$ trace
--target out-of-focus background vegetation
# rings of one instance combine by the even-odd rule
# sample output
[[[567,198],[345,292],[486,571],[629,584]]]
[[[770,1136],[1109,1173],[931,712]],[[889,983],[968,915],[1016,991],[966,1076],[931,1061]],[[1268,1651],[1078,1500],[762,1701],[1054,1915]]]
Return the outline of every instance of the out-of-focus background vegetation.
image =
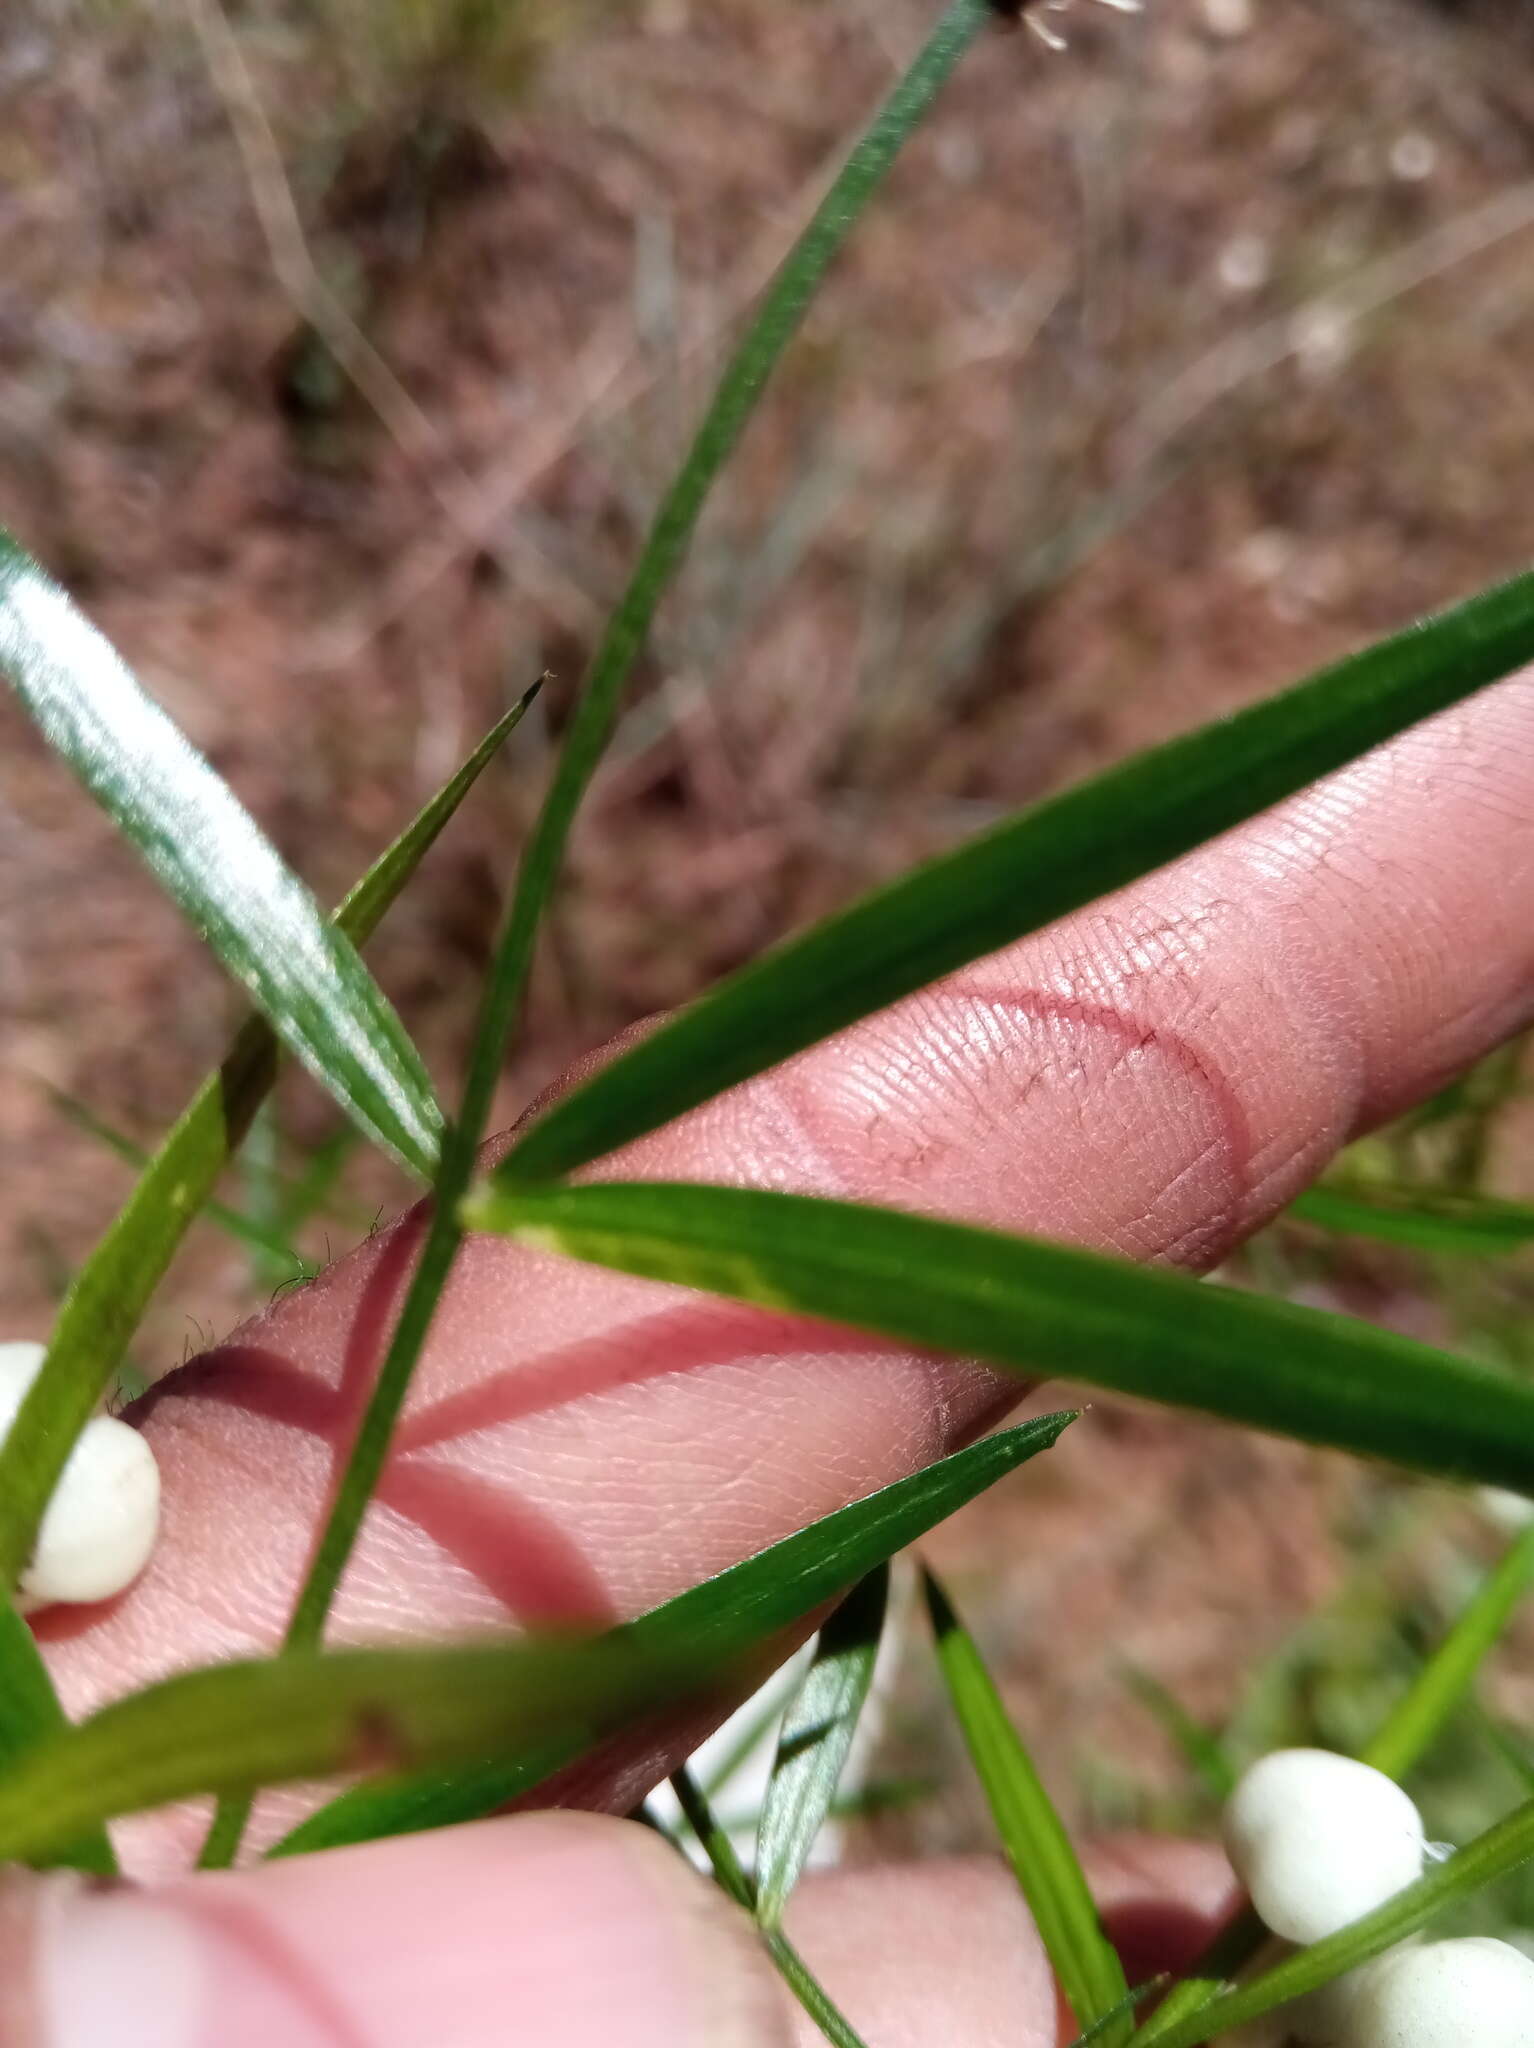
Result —
[[[1063,58],[1000,26],[969,61],[823,297],[707,519],[585,819],[502,1107],[508,1117],[572,1054],[705,982],[873,880],[1129,749],[1269,691],[1306,667],[1534,556],[1528,365],[1534,360],[1534,10],[1418,0],[1154,0],[1138,22],[1083,9]],[[0,18],[0,517],[66,581],[322,894],[336,895],[540,669],[556,681],[373,947],[378,973],[442,1077],[456,1071],[503,888],[582,662],[695,415],[721,340],[811,207],[846,136],[917,42],[927,10],[908,0],[12,0]],[[1119,1408],[1094,1412],[1043,1469],[963,1517],[934,1545],[1066,1806],[1086,1819],[1197,1823],[1210,1804],[1143,1676],[1211,1723],[1238,1712],[1244,1741],[1358,1736],[1465,1588],[1492,1540],[1472,1507],[1239,1433]],[[138,1141],[157,1134],[222,1047],[233,999],[174,913],[8,704],[0,702],[0,1310],[6,1335],[32,1334],[129,1181],[82,1113]],[[1248,1255],[1246,1277],[1513,1358],[1525,1348],[1527,1267],[1480,1268],[1343,1244],[1291,1226]],[[310,1256],[338,1249],[401,1191],[335,1146],[331,1111],[302,1081],[287,1084],[229,1200],[272,1220],[315,1158],[340,1172],[306,1229]],[[1534,1180],[1516,1055],[1373,1158],[1394,1174],[1519,1194]],[[164,1371],[286,1276],[205,1226],[142,1338],[139,1364]],[[1471,1716],[1445,1750],[1434,1824],[1461,1835],[1517,1788],[1515,1765]],[[963,1784],[917,1674],[890,1715],[890,1766]],[[885,1842],[953,1845],[983,1832],[960,1790],[884,1817]],[[1534,1709],[1527,1633],[1487,1687],[1496,1714]]]

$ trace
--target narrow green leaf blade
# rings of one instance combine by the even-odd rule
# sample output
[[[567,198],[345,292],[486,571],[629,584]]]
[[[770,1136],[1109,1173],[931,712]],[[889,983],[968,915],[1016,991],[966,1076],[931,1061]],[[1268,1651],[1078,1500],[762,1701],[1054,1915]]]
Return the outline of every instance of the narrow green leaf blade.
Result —
[[[1137,2007],[1165,1985],[1168,1980],[1166,1974],[1162,1973],[1129,1989],[1122,2000],[1069,2044],[1069,2048],[1093,2048],[1115,2029],[1122,2016],[1132,2015]]]
[[[0,532],[0,666],[44,735],[148,863],[151,870],[292,1051],[363,1128],[413,1172],[429,1179],[443,1122],[418,1053],[345,934],[326,923],[318,907],[220,778],[138,684],[111,646],[29,556]]]
[[[289,1238],[242,1211],[209,1197],[202,1205],[204,1216],[230,1238],[279,1265],[288,1273],[304,1274],[308,1263],[294,1250]],[[89,1105],[62,1091],[49,1089],[48,1098],[61,1117],[97,1141],[119,1159],[142,1171],[150,1165],[151,1154],[96,1114]]]
[[[30,1861],[52,1856],[84,1828],[114,1817],[209,1792],[227,1793],[389,1762],[401,1768],[514,1752],[558,1739],[577,1753],[616,1730],[625,1719],[666,1697],[690,1697],[720,1681],[736,1643],[720,1632],[713,1657],[635,1643],[618,1631],[583,1641],[516,1641],[456,1648],[305,1652],[196,1670],[133,1694],[23,1750],[0,1781],[0,1859]]]
[[[627,1631],[644,1649],[691,1645],[705,1661],[724,1644],[757,1645],[796,1623],[1030,1458],[1052,1446],[1074,1415],[1062,1411],[998,1433],[813,1524],[643,1616]],[[570,1749],[557,1742],[546,1750],[472,1772],[356,1786],[302,1822],[270,1853],[283,1856],[481,1817],[523,1793],[570,1759]]]
[[[756,1904],[755,1882],[742,1864],[726,1829],[715,1816],[706,1794],[685,1765],[672,1774],[670,1781],[685,1820],[707,1856],[717,1882],[736,1905],[754,1916]]]
[[[1235,1787],[1238,1775],[1219,1739],[1201,1724],[1163,1684],[1137,1666],[1125,1665],[1125,1681],[1181,1753],[1188,1766],[1214,1800],[1222,1803]]]
[[[1412,1685],[1362,1754],[1363,1760],[1391,1777],[1401,1778],[1425,1753],[1469,1691],[1480,1666],[1534,1582],[1534,1526],[1520,1534],[1485,1578]]]
[[[1525,573],[1327,668],[1280,696],[1134,757],[908,874],[744,968],[564,1097],[529,1128],[498,1169],[506,1181],[562,1176],[946,974],[1122,886],[1255,815],[1419,721],[1507,674],[1534,655],[1534,575]]]
[[[45,1737],[65,1728],[68,1724],[33,1635],[10,1601],[0,1604],[0,1759],[9,1762]],[[86,1826],[72,1839],[63,1837],[41,1863],[74,1868],[98,1876],[115,1876],[118,1865],[105,1830],[100,1825]]]
[[[813,1661],[784,1716],[775,1761],[763,1803],[757,1834],[757,1913],[762,1923],[776,1926],[831,1807],[869,1689],[883,1629],[889,1589],[889,1564],[883,1563],[862,1580],[822,1628]]]
[[[357,946],[370,938],[448,822],[538,698],[547,677],[539,677],[492,726],[457,771],[432,798],[413,821],[355,883],[334,912],[334,924]]]
[[[1481,1195],[1411,1189],[1358,1189],[1321,1185],[1304,1192],[1283,1213],[1336,1234],[1353,1235],[1438,1253],[1498,1256],[1518,1250],[1534,1240],[1534,1206]]]
[[[544,910],[554,887],[577,811],[609,741],[627,681],[650,633],[659,605],[687,553],[708,495],[737,447],[771,378],[852,230],[971,43],[990,18],[987,0],[952,0],[873,118],[768,286],[723,370],[695,434],[649,525],[642,550],[593,656],[544,804],[530,833],[491,977],[485,1008],[488,1053],[499,1067],[504,1042],[520,1011]]]
[[[1088,2028],[1124,2004],[1129,1990],[1119,1958],[1102,1929],[1097,1910],[1069,1837],[1005,1708],[977,1648],[933,1574],[924,1571],[923,1582],[943,1675],[1002,1844],[1079,2028]],[[1127,2008],[1104,2034],[1109,2048],[1133,2033],[1132,2013]]]
[[[886,1209],[758,1190],[671,1183],[612,1183],[515,1187],[492,1180],[466,1208],[469,1224],[622,1270],[872,1330],[924,1347],[977,1356],[1031,1378],[1054,1374],[1433,1474],[1534,1493],[1534,1388],[1376,1326],[1072,1248]]]
[[[0,1586],[13,1586],[35,1540],[36,1530],[76,1438],[111,1379],[156,1286],[236,1148],[277,1073],[277,1041],[265,1020],[252,1017],[239,1032],[221,1068],[206,1081],[153,1156],[122,1209],[76,1276],[60,1309],[46,1359],[0,1448]],[[527,697],[490,732],[466,764],[368,871],[335,912],[335,923],[351,943],[366,940],[526,708]]]
[[[285,1195],[278,1223],[285,1236],[291,1237],[326,1206],[356,1147],[357,1135],[353,1126],[343,1123],[331,1136],[313,1149],[299,1175]]]
[[[1152,2015],[1133,2035],[1128,2048],[1148,2048],[1148,2042],[1179,2025],[1184,2025],[1228,1988],[1229,1981],[1258,1955],[1271,1938],[1253,1909],[1247,1904],[1219,1932],[1195,1964],[1192,1972],[1178,1981]]]
[[[706,1796],[712,1800],[727,1792],[733,1780],[782,1717],[789,1700],[797,1690],[797,1682],[791,1679],[789,1683],[768,1693],[750,1722],[741,1729],[725,1754],[700,1775],[699,1781]]]

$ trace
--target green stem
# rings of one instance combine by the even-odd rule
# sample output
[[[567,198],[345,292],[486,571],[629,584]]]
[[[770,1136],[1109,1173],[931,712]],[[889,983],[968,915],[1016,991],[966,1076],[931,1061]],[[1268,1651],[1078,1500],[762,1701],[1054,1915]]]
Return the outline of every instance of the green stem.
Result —
[[[724,1826],[718,1821],[701,1787],[684,1765],[670,1779],[684,1815],[704,1849],[720,1887],[745,1911],[756,1918],[757,1891],[754,1879],[744,1867]],[[866,2044],[845,2019],[778,1925],[768,1928],[757,1926],[769,1955],[795,1998],[834,2048],[866,2048]]]
[[[575,816],[608,741],[626,681],[690,541],[708,494],[735,448],[777,364],[854,225],[907,139],[990,14],[987,0],[953,0],[927,42],[886,100],[769,286],[756,316],[727,364],[697,434],[653,521],[636,567],[596,650],[546,798],[521,863],[511,911],[493,970],[491,1009],[499,1025],[496,1054],[520,1011],[542,912],[557,873]]]
[[[1534,1581],[1534,1529],[1532,1525],[1517,1537],[1462,1610],[1447,1635],[1362,1754],[1362,1760],[1393,1778],[1400,1778],[1416,1764],[1470,1688],[1479,1667]]]
[[[1225,1990],[1230,1980],[1256,1956],[1269,1938],[1267,1929],[1248,1905],[1220,1931],[1196,1962],[1192,1974],[1178,1982],[1147,2021],[1133,2034],[1128,2048],[1151,2048],[1177,2025],[1198,2014]]]
[[[803,2009],[819,2028],[833,2048],[867,2048],[865,2043],[830,2000],[797,1951],[779,1929],[765,1935],[767,1949],[780,1974]]]
[[[735,1902],[754,1917],[757,1901],[756,1882],[742,1863],[726,1830],[713,1813],[712,1806],[702,1788],[685,1765],[672,1774],[670,1782],[684,1816],[704,1850],[720,1886]]]
[[[885,102],[770,285],[756,315],[727,365],[688,454],[661,503],[632,576],[596,650],[551,782],[520,865],[509,913],[484,990],[459,1114],[445,1132],[423,1249],[285,1637],[286,1648],[317,1643],[377,1482],[431,1320],[463,1237],[458,1214],[486,1128],[506,1045],[521,1012],[540,924],[579,806],[608,742],[625,683],[685,552],[711,488],[737,444],[765,386],[847,236],[908,137],[989,15],[987,0],[955,0]],[[250,1803],[222,1803],[199,1861],[202,1867],[223,1867],[235,1857]]]

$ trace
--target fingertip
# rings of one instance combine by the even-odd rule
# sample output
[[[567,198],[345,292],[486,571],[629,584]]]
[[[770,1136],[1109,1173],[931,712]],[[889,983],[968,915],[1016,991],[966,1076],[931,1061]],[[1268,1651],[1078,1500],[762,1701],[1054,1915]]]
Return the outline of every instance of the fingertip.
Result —
[[[156,1890],[88,1887],[72,1879],[27,1879],[10,1944],[24,1952],[10,1982],[30,1985],[14,2026],[0,2035],[13,2048],[260,2048],[499,2048],[509,2038],[580,2048],[790,2048],[786,1995],[744,1920],[658,1837],[624,1823],[552,1812],[179,1882]]]

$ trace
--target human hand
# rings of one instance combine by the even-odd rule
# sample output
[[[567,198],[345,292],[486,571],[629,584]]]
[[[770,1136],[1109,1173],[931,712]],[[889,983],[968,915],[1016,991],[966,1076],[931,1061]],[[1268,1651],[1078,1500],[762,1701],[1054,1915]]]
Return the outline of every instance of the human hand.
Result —
[[[623,1173],[742,1180],[883,1200],[1203,1268],[1279,1208],[1352,1135],[1426,1093],[1534,1013],[1534,683],[1506,684],[1131,890],[879,1017],[631,1148]],[[387,1638],[517,1620],[605,1622],[635,1613],[984,1428],[1011,1391],[981,1370],[475,1239],[444,1301],[379,1498],[336,1606],[336,1636]],[[408,2048],[502,2041],[769,2048],[800,2028],[746,1933],[657,1839],[617,1822],[540,1814],[215,1878],[172,1879],[197,1831],[184,1815],[133,1824],[121,1839],[145,1892],[82,1893],[70,1880],[16,1878],[0,1914],[0,2040],[7,2044]],[[162,1547],[139,1584],[110,1608],[39,1624],[66,1706],[73,1712],[190,1663],[274,1646],[418,1234],[408,1219],[166,1381],[146,1406],[165,1488]],[[1045,1970],[1005,1879],[977,1865],[812,1880],[798,1904],[797,1938],[873,2047],[1063,2039]],[[1225,1886],[1217,1859],[1168,1843],[1105,1867],[1104,1910],[1129,1909],[1161,1953],[1199,1931]],[[693,1721],[608,1753],[562,1796],[622,1812],[702,1733]],[[263,1806],[268,1838],[294,1811],[276,1799]]]

